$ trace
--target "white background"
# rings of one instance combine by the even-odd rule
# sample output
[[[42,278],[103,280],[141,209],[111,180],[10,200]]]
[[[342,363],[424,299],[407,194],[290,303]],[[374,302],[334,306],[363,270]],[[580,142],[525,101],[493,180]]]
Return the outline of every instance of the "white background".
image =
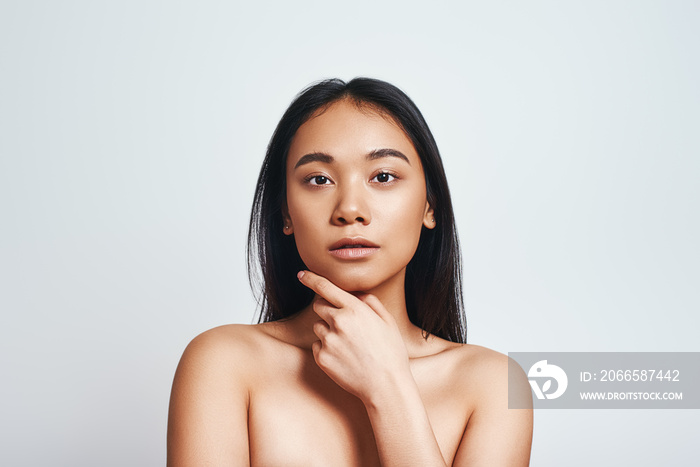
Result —
[[[1,1],[0,14],[0,465],[141,466],[164,465],[168,398],[174,370],[184,347],[194,335],[218,324],[253,322],[256,304],[247,282],[244,257],[248,218],[257,175],[269,137],[293,95],[320,78],[366,76],[388,80],[405,90],[422,110],[437,139],[448,172],[463,249],[465,295],[470,342],[504,351],[698,351],[700,262],[698,204],[700,197],[700,3],[689,1],[354,2],[108,1]],[[536,466],[694,465],[700,455],[697,438],[699,411],[569,411],[536,411],[532,464]]]

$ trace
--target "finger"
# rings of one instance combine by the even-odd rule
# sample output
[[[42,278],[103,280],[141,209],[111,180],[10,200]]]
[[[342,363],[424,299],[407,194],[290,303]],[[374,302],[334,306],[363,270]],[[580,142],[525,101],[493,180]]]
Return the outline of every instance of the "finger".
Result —
[[[314,323],[312,327],[313,331],[320,341],[323,341],[327,335],[331,332],[330,327],[325,321],[319,320]]]
[[[320,340],[318,341],[314,341],[312,344],[312,353],[314,357],[315,361],[318,361],[318,355],[321,349],[322,345],[321,341]]]
[[[326,300],[318,296],[314,300],[312,304],[312,310],[323,320],[329,325],[333,325],[335,319],[335,315],[339,310],[336,308]]]
[[[342,308],[356,299],[353,295],[341,289],[327,279],[307,270],[305,271],[300,271],[297,276],[301,283],[311,289],[317,294],[328,301],[329,303],[337,308]]]
[[[369,294],[364,294],[357,297],[366,304],[381,318],[385,321],[394,320],[394,318],[375,295]]]
[[[328,352],[324,351],[324,346],[321,341],[316,341],[312,343],[312,352],[314,359],[319,368],[328,374],[329,355]]]

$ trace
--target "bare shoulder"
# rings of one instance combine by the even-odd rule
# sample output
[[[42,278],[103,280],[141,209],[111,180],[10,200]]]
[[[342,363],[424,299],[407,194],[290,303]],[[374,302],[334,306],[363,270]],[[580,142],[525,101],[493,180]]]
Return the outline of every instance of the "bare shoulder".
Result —
[[[176,371],[172,388],[168,421],[168,466],[198,464],[231,465],[232,458],[235,465],[249,465],[247,422],[250,386],[255,383],[254,356],[256,346],[264,336],[256,325],[226,325],[209,330],[195,337],[186,348]]]
[[[532,435],[532,401],[527,377],[518,364],[506,355],[484,347],[468,344],[463,344],[450,349],[463,377],[457,386],[472,400],[472,408],[460,446],[456,455],[454,465],[478,465],[501,466],[528,465]],[[509,395],[512,401],[516,398],[521,409],[509,409]]]
[[[255,347],[264,336],[257,325],[230,324],[213,328],[198,335],[192,340],[184,351],[181,363],[191,363],[197,365],[210,365],[222,370],[231,367],[244,370],[248,359],[242,357],[254,353]]]
[[[450,344],[445,353],[449,355],[450,364],[458,379],[454,382],[456,391],[464,391],[474,402],[475,412],[484,405],[496,403],[507,402],[509,393],[511,397],[519,397],[520,406],[527,406],[527,402],[523,402],[523,397],[531,402],[531,396],[526,374],[516,362],[504,354],[481,346],[470,344]]]
[[[503,382],[508,383],[509,379],[515,378],[517,382],[527,381],[525,374],[517,363],[504,354],[482,346],[470,344],[457,344],[452,350],[455,355],[455,357],[464,370],[468,370],[471,378],[484,383],[488,387],[492,389],[494,384],[498,382]]]

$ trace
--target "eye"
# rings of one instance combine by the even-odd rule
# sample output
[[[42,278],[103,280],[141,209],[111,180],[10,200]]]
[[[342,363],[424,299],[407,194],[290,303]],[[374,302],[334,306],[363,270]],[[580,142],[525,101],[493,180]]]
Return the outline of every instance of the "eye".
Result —
[[[316,175],[311,177],[307,180],[309,184],[314,185],[325,185],[329,183],[329,179],[326,177],[322,175]]]
[[[383,183],[381,184],[388,183],[394,181],[397,177],[394,175],[390,173],[386,172],[381,172],[373,177],[372,180],[376,180],[379,183]]]

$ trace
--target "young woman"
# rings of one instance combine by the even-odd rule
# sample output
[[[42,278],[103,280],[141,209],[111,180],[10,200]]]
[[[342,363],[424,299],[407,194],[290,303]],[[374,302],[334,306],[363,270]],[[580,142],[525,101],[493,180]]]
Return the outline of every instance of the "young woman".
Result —
[[[262,270],[262,325],[224,325],[201,334],[188,346],[177,369],[171,397],[168,433],[168,464],[172,466],[206,465],[301,466],[523,466],[529,463],[532,428],[532,410],[508,410],[508,357],[485,348],[465,344],[458,242],[446,178],[436,144],[419,110],[404,93],[386,82],[358,77],[352,81],[328,80],[305,89],[287,109],[272,138],[259,178],[250,225],[249,260],[258,260]],[[530,400],[530,388],[521,373],[510,384]]]

